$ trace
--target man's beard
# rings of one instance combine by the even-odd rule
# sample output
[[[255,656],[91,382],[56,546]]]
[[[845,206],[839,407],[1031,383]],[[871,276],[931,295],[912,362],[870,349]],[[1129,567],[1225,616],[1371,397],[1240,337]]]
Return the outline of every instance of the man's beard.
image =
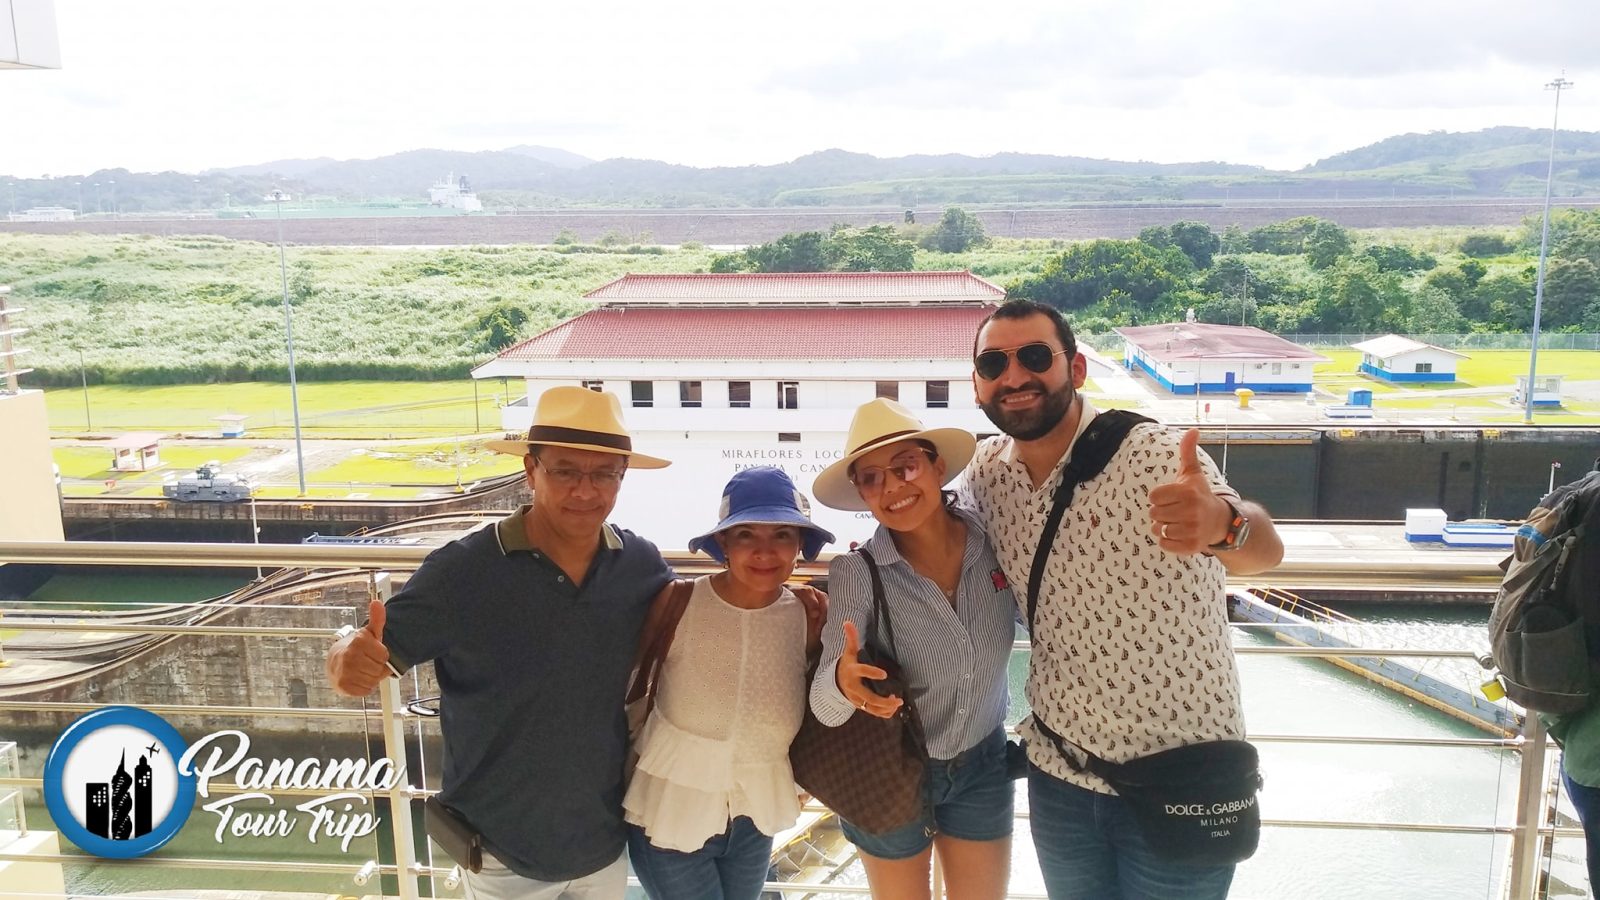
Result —
[[[990,421],[1006,434],[1020,441],[1032,441],[1043,437],[1049,433],[1065,418],[1071,407],[1075,391],[1070,382],[1057,392],[1048,391],[1042,384],[1035,382],[1018,388],[996,393],[988,402],[979,404]],[[1005,397],[1015,393],[1037,390],[1041,395],[1041,404],[1034,410],[1007,411],[1002,407],[1001,402]]]

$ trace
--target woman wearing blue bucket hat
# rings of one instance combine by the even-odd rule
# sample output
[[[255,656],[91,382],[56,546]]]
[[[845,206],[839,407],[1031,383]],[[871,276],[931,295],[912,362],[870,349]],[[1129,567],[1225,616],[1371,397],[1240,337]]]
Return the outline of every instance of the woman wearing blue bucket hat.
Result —
[[[819,649],[824,615],[785,586],[800,555],[811,561],[834,536],[809,520],[809,503],[783,469],[759,467],[736,472],[723,491],[718,524],[688,544],[727,566],[723,571],[696,580],[676,627],[658,677],[654,705],[634,742],[639,761],[623,802],[633,867],[651,900],[677,900],[688,897],[756,900],[768,870],[773,834],[793,825],[801,812],[787,750],[801,724],[806,704],[808,657]]]

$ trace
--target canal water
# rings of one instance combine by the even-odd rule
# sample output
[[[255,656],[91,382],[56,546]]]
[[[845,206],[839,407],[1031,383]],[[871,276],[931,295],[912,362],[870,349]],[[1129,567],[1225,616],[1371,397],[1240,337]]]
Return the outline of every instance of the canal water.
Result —
[[[1260,743],[1265,782],[1261,802],[1264,818],[1489,825],[1512,820],[1518,760],[1511,752],[1468,748],[1380,747]],[[1445,835],[1311,828],[1268,828],[1256,856],[1238,868],[1233,898],[1328,900],[1381,897],[1395,900],[1499,897],[1509,839],[1483,835]],[[1485,737],[1479,730],[1386,690],[1321,660],[1240,654],[1248,728],[1256,734]],[[373,893],[376,881],[360,889],[348,877],[299,872],[241,874],[230,870],[179,870],[153,863],[136,866],[97,864],[69,866],[69,891],[86,895],[169,889],[264,890],[346,894]],[[301,832],[287,838],[213,838],[217,816],[197,810],[187,826],[160,855],[208,858],[233,857],[351,863],[377,858],[381,834],[356,840],[346,852],[325,840],[312,845]],[[1343,607],[1352,617],[1383,624],[1396,641],[1415,646],[1486,649],[1486,607],[1418,606]],[[1581,839],[1557,841],[1552,896],[1585,897]],[[1014,842],[1012,891],[1043,894],[1026,820],[1020,820]],[[345,756],[364,752],[355,739],[342,743],[283,740],[255,748],[256,755]],[[36,775],[48,750],[49,736],[24,736],[24,771]],[[1013,720],[1021,717],[1026,654],[1019,651],[1012,663]],[[1241,628],[1235,631],[1238,647],[1272,646],[1270,639]],[[35,795],[27,804],[30,821],[48,828],[48,816]],[[855,861],[837,876],[841,883],[865,883]],[[1027,809],[1025,789],[1019,789],[1018,810]]]

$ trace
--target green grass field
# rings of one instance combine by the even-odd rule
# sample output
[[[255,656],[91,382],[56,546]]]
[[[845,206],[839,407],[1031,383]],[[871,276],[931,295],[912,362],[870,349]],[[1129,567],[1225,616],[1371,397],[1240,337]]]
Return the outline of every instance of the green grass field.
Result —
[[[217,415],[238,414],[249,416],[244,423],[248,437],[293,437],[293,414],[288,384],[248,382],[242,383],[155,386],[97,385],[88,387],[88,419],[83,389],[59,388],[45,391],[51,427],[56,434],[93,432],[156,431],[200,437],[218,435]],[[303,432],[310,437],[411,437],[498,431],[499,403],[521,388],[516,382],[478,382],[476,411],[473,381],[430,382],[343,381],[302,383],[297,387]]]
[[[162,465],[144,472],[130,471],[115,471],[111,469],[112,454],[109,449],[75,446],[53,448],[53,456],[63,478],[106,480],[115,479],[121,484],[161,483],[167,473],[185,473],[208,461],[216,460],[225,464],[248,455],[252,448],[186,447],[167,444],[160,448]]]
[[[467,484],[521,470],[520,460],[485,450],[481,439],[442,443],[430,441],[381,448],[352,447],[346,459],[329,465],[311,465],[307,470],[308,496],[331,498],[405,499],[436,492],[439,487]],[[274,450],[250,445],[247,439],[236,445],[180,446],[169,441],[161,447],[162,465],[144,472],[118,472],[110,469],[110,450],[79,445],[56,447],[52,453],[64,479],[63,494],[70,497],[102,496],[139,497],[162,496],[161,485],[167,476],[185,473],[212,459],[225,465],[253,454],[268,454]],[[290,498],[299,496],[298,485],[259,484],[255,495],[262,498]]]
[[[312,480],[323,482],[347,481],[365,484],[452,484],[458,481],[465,483],[519,471],[523,468],[519,459],[485,450],[480,442],[451,443],[409,446],[397,449],[354,449],[347,460],[331,467],[319,469],[307,476]]]
[[[1375,395],[1406,391],[1445,391],[1459,389],[1513,386],[1517,378],[1527,374],[1530,353],[1519,350],[1474,350],[1467,353],[1468,358],[1459,361],[1456,381],[1451,383],[1393,384],[1357,372],[1361,357],[1359,351],[1318,349],[1332,361],[1316,366],[1315,385],[1332,389],[1359,387],[1371,389]],[[1546,351],[1539,353],[1539,375],[1560,374],[1571,380],[1600,380],[1600,353],[1568,350]]]

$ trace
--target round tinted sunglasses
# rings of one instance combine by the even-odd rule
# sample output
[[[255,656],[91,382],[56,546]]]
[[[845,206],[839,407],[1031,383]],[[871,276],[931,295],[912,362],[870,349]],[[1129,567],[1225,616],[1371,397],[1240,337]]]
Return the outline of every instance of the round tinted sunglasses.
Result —
[[[1000,377],[1007,369],[1012,355],[1027,370],[1034,373],[1042,373],[1048,371],[1053,365],[1055,355],[1070,354],[1067,350],[1053,351],[1050,346],[1041,342],[1037,342],[1024,345],[1016,348],[988,350],[978,354],[974,359],[975,370],[979,377],[989,382]]]

